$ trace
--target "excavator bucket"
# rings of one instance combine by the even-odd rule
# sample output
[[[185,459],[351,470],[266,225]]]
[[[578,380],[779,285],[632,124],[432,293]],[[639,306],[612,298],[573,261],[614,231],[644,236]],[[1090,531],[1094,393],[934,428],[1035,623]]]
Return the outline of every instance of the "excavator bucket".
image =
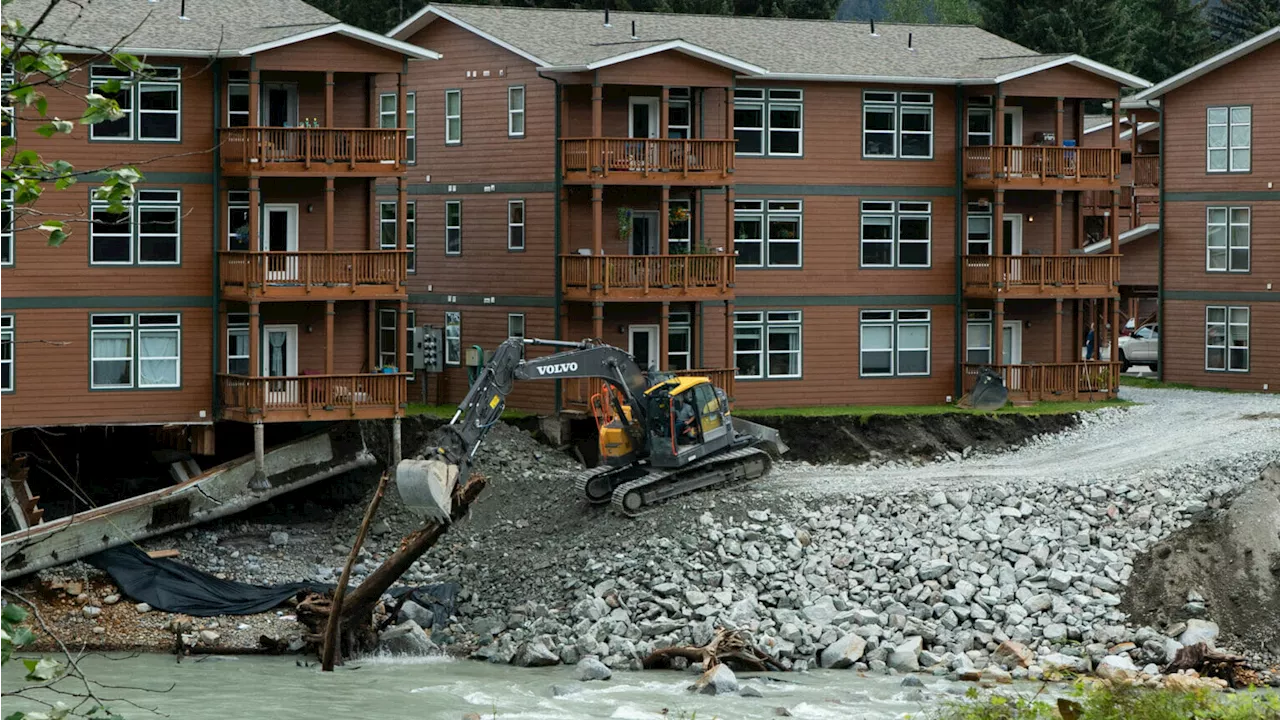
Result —
[[[397,465],[395,480],[401,500],[408,509],[426,520],[449,522],[451,516],[453,493],[458,481],[459,467],[436,457],[424,459],[404,459]]]
[[[969,396],[969,404],[975,409],[987,411],[993,411],[1004,407],[1008,400],[1008,392],[1000,376],[993,369],[984,367],[979,371],[975,385]]]
[[[755,440],[754,445],[764,450],[776,459],[780,457],[787,452],[789,448],[781,438],[777,430],[737,416],[732,416],[732,427],[738,434],[751,436]]]

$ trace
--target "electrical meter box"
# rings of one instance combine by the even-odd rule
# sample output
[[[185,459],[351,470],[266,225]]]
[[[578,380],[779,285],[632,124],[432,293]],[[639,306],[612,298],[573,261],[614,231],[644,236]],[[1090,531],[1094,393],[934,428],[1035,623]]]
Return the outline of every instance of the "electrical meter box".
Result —
[[[413,332],[414,370],[421,370],[438,373],[443,371],[443,330],[439,327],[425,325],[420,327],[415,327]]]

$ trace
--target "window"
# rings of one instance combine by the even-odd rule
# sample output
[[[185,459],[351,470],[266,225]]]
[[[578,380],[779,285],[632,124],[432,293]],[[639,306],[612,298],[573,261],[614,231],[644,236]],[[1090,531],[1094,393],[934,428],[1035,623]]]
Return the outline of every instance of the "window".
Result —
[[[861,205],[861,266],[866,267],[930,267],[931,223],[931,203],[915,201],[863,201]]]
[[[378,361],[379,367],[391,367],[399,369],[399,363],[397,363],[397,319],[398,309],[379,309],[378,338]]]
[[[734,356],[737,379],[784,379],[801,377],[802,349],[801,337],[802,315],[800,311],[770,311],[766,312],[745,312],[735,313],[734,326]]]
[[[1227,272],[1249,272],[1250,265],[1251,207],[1208,207],[1207,211],[1206,267],[1208,271]]]
[[[397,94],[393,93],[385,93],[379,95],[379,127],[385,129],[393,129],[397,127],[397,117],[398,113],[397,102]]]
[[[993,221],[991,213],[983,212],[974,213],[970,212],[967,216],[966,246],[965,251],[967,255],[991,255]]]
[[[508,205],[508,250],[522,251],[525,249],[525,204],[523,200],[509,200]]]
[[[227,345],[227,370],[228,374],[246,376],[250,374],[249,357],[249,339],[248,316],[242,313],[228,314]]]
[[[525,338],[525,315],[521,313],[509,313],[507,320],[507,338]]]
[[[450,255],[462,254],[462,201],[446,201],[445,214],[445,254]]]
[[[691,135],[691,94],[689,88],[671,88],[669,92],[668,115],[668,130],[667,137],[674,139],[688,139]]]
[[[735,92],[734,123],[737,155],[799,156],[803,154],[803,91],[790,89],[763,89],[741,88]]]
[[[461,312],[445,312],[445,322],[444,335],[445,351],[444,362],[448,365],[461,365]]]
[[[688,254],[692,252],[691,235],[692,224],[691,205],[690,200],[670,200],[670,216],[668,220],[668,253],[673,254]]]
[[[230,71],[228,79],[227,123],[229,127],[246,127],[251,125],[249,117],[249,94],[248,75],[247,71]]]
[[[245,191],[228,191],[227,244],[227,249],[233,251],[249,251],[248,225],[249,217],[249,193]]]
[[[866,377],[925,376],[930,374],[930,310],[865,310],[860,312],[860,375]]]
[[[15,324],[13,315],[2,315],[0,319],[0,391],[7,392],[12,392],[15,386],[14,382],[15,378],[14,371],[15,344],[14,329]]]
[[[736,263],[737,267],[800,267],[802,258],[802,200],[788,200],[753,201],[735,201],[734,231],[735,235]]]
[[[990,310],[968,311],[966,322],[966,351],[965,362],[969,364],[984,365],[991,365],[992,351],[992,314]]]
[[[523,137],[525,133],[525,86],[510,86],[508,90],[508,137]]]
[[[1248,172],[1251,167],[1251,106],[1234,106],[1232,107],[1208,107],[1207,112],[1207,172]]]
[[[398,244],[397,233],[397,201],[384,201],[380,204],[379,221],[379,230],[380,248],[386,250],[396,249]],[[407,271],[416,272],[416,201],[407,201],[406,206],[406,247],[408,251],[407,264]]]
[[[181,254],[180,242],[181,228],[181,192],[177,190],[140,190],[129,200],[123,212],[112,212],[105,203],[93,202],[91,207],[90,242],[90,264],[118,265],[135,263],[142,265],[170,265],[179,263]]]
[[[175,141],[181,140],[181,69],[174,67],[155,67],[146,76],[138,76],[111,66],[95,66],[90,69],[90,81],[96,92],[117,102],[124,115],[119,119],[102,122],[90,126],[90,138],[104,140]]]
[[[11,138],[16,137],[16,110],[13,103],[9,101],[9,92],[15,83],[15,76],[11,64],[6,60],[0,68],[0,136]]]
[[[462,139],[462,101],[461,90],[445,90],[445,144],[460,144]]]
[[[91,389],[155,388],[175,388],[180,386],[180,314],[143,313],[135,316],[131,314],[92,315],[90,320],[91,330]]]
[[[406,161],[410,164],[416,164],[416,93],[409,91],[406,95],[405,121],[406,125]]]
[[[13,192],[12,188],[4,188],[0,193],[0,265],[8,266],[14,263],[15,250],[14,231]]]
[[[692,332],[691,313],[684,312],[674,313],[669,315],[668,334],[667,363],[670,371],[686,371],[692,369]]]
[[[928,92],[865,91],[863,97],[863,157],[929,159],[933,157],[933,94]]]
[[[969,99],[970,106],[967,115],[967,126],[966,145],[974,147],[993,145],[993,111],[990,106],[990,97],[974,97]]]
[[[1250,309],[1246,307],[1208,306],[1206,310],[1206,370],[1215,371],[1249,372],[1249,347]]]

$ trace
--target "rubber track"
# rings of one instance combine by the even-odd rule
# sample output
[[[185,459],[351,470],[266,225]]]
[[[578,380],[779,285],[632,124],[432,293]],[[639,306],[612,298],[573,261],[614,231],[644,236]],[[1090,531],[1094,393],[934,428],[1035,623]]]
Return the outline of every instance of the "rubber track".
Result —
[[[660,483],[672,486],[675,495],[662,497],[659,501],[705,487],[726,482],[755,480],[767,474],[772,464],[772,458],[763,450],[751,446],[726,453],[709,457],[678,469],[666,471],[651,471],[648,475],[623,484],[614,490],[611,503],[614,509],[624,515],[633,517],[639,514],[652,503],[647,501],[636,511],[631,511],[626,508],[624,500],[628,494],[641,488],[647,488],[651,491],[663,489],[651,487]],[[763,467],[760,472],[735,478],[737,468],[747,469],[753,461],[760,461]]]
[[[585,499],[590,500],[587,496],[587,485],[596,477],[614,472],[620,472],[628,468],[617,468],[604,465],[589,469],[578,476],[576,483],[576,487],[579,494]],[[603,504],[609,501],[605,498],[592,504]]]

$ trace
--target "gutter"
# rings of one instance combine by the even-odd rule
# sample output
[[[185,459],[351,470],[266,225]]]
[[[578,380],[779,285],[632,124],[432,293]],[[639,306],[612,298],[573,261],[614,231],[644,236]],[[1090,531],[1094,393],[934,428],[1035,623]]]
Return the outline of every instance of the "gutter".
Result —
[[[219,360],[221,349],[220,317],[223,306],[219,300],[220,294],[220,274],[219,251],[225,234],[221,229],[222,188],[220,142],[217,141],[222,97],[222,64],[220,60],[215,60],[212,67],[214,87],[213,114],[213,125],[215,136],[215,144],[213,150],[213,216],[212,221],[213,243],[212,254],[213,302],[212,345],[212,370],[213,374],[212,391],[211,419],[219,418],[221,409],[221,388],[218,379]]]
[[[964,336],[964,325],[966,321],[963,299],[963,272],[962,261],[966,231],[964,221],[967,207],[963,183],[963,150],[965,139],[965,130],[966,114],[963,110],[964,106],[964,93],[962,84],[957,83],[955,89],[956,147],[955,172],[955,263],[954,280],[955,284],[954,353],[954,397],[958,402],[963,393],[963,363],[967,354],[967,340]]]
[[[1167,205],[1166,199],[1167,181],[1165,170],[1165,161],[1167,153],[1166,138],[1166,125],[1163,115],[1163,102],[1147,100],[1147,106],[1157,112],[1159,117],[1159,139],[1160,145],[1159,168],[1160,189],[1158,245],[1157,323],[1163,323],[1166,315],[1165,308],[1166,287],[1165,276],[1165,230],[1167,226],[1165,217]],[[1165,333],[1161,332],[1157,338],[1157,357],[1158,361],[1157,380],[1163,382],[1165,378],[1166,361],[1166,350]]]
[[[553,337],[558,341],[562,340],[560,316],[563,304],[561,264],[560,260],[562,236],[562,206],[561,197],[563,190],[562,152],[559,144],[563,135],[562,128],[563,119],[561,113],[563,87],[558,79],[544,76],[540,68],[535,71],[539,78],[553,82],[555,86],[554,101],[554,131],[555,135],[554,150],[554,165],[553,224],[555,236],[553,251],[553,267],[555,307],[553,316],[554,332]],[[557,417],[563,412],[563,382],[557,378],[555,382],[554,397],[554,411]]]

